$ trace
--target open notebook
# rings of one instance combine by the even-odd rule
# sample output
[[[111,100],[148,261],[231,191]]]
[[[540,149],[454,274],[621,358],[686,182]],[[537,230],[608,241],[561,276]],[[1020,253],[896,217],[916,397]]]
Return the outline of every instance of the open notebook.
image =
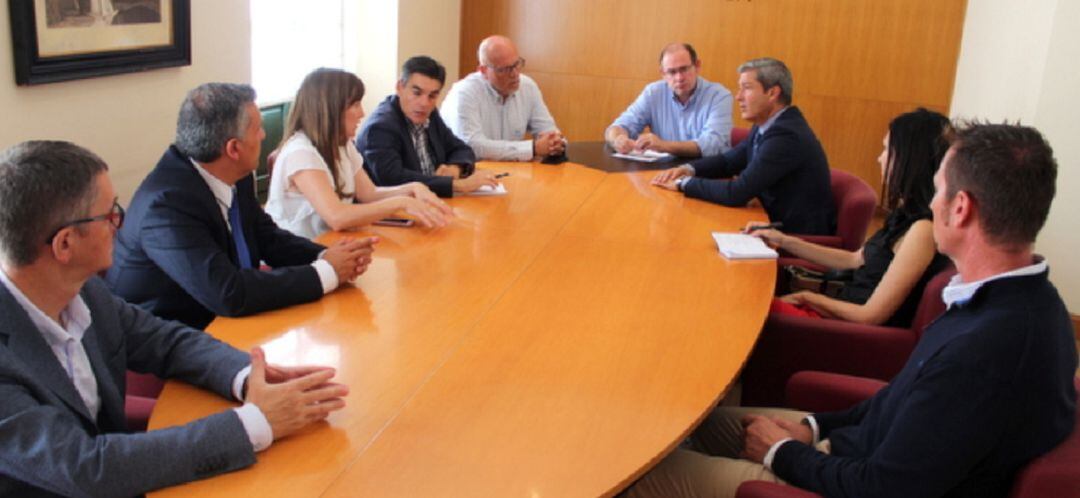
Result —
[[[717,244],[720,253],[727,259],[778,259],[778,252],[767,246],[762,239],[747,234],[735,233],[712,232],[712,235]]]
[[[641,162],[655,162],[669,159],[673,157],[671,154],[659,152],[651,150],[645,150],[641,151],[635,150],[627,154],[619,153],[612,153],[613,157],[621,158]]]

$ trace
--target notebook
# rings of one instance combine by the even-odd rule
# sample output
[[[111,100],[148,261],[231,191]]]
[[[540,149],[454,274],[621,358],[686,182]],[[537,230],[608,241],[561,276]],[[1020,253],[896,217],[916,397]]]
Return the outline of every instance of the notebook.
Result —
[[[720,254],[726,258],[732,260],[745,259],[778,259],[778,252],[767,246],[763,240],[748,234],[732,233],[712,232],[712,235],[717,244]]]
[[[644,150],[642,151],[633,151],[627,154],[619,153],[613,153],[613,157],[642,162],[655,162],[669,159],[673,157],[671,154],[659,152],[651,150]]]

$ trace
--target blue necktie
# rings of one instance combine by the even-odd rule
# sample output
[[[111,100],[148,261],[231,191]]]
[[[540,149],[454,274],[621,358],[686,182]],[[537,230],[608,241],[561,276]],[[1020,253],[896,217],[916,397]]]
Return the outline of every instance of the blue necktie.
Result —
[[[233,187],[233,201],[228,211],[229,215],[229,221],[240,267],[243,269],[248,269],[252,268],[251,256],[243,234],[237,188]]]
[[[757,154],[759,147],[760,143],[761,133],[756,131],[755,132],[752,137],[751,150],[751,155],[750,159],[752,160]]]

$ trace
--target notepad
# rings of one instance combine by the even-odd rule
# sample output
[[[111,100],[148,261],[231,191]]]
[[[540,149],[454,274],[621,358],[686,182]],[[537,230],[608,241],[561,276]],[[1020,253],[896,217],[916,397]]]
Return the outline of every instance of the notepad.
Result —
[[[492,196],[505,195],[509,192],[501,182],[495,188],[487,185],[483,186],[476,190],[465,194],[471,196]]]
[[[720,254],[726,258],[734,260],[743,259],[774,259],[778,258],[778,252],[767,246],[762,239],[747,234],[733,233],[712,232],[712,235],[717,244]]]
[[[656,162],[669,159],[673,157],[671,154],[659,152],[651,150],[645,150],[641,151],[633,151],[627,154],[619,153],[613,153],[613,156],[615,157],[642,162]]]

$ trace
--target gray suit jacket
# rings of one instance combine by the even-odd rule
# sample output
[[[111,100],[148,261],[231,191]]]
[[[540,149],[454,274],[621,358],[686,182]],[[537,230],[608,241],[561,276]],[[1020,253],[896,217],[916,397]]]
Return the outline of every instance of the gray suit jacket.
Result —
[[[125,433],[124,400],[126,369],[151,373],[166,378],[177,378],[231,398],[231,380],[250,361],[248,355],[180,323],[163,321],[113,296],[98,278],[87,281],[80,293],[91,313],[92,323],[82,339],[97,381],[101,405],[97,420],[91,418],[75,387],[29,316],[4,286],[0,285],[0,496],[129,496],[246,467],[255,463],[254,452],[237,414],[229,410],[181,426],[141,433]]]

